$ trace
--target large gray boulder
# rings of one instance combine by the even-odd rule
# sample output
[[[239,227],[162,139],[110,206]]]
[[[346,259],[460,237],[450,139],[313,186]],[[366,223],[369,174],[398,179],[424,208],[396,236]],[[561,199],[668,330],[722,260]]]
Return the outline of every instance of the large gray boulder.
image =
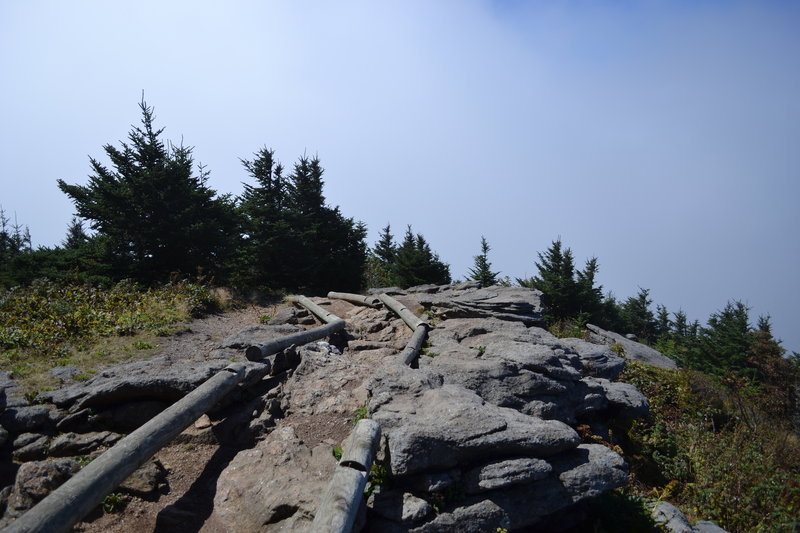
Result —
[[[391,472],[395,477],[429,470],[447,469],[462,464],[484,460],[495,460],[499,457],[522,456],[547,457],[577,446],[580,439],[574,430],[562,422],[531,417],[514,410],[485,403],[478,395],[461,387],[446,385],[440,388],[427,391],[420,396],[414,407],[405,401],[390,402],[381,406],[380,410],[373,415],[373,419],[380,423],[388,443]]]
[[[281,427],[271,433],[253,449],[240,452],[220,475],[214,502],[213,520],[228,531],[260,533],[276,531],[287,532],[303,532],[308,531],[319,501],[336,465],[330,446],[320,445],[310,449],[299,439],[292,427]]]
[[[449,286],[441,287],[432,287],[431,293],[419,293],[415,294],[417,301],[426,308],[433,308],[441,318],[494,318],[521,322],[526,325],[542,325],[544,321],[541,302],[541,291],[519,287],[507,287],[495,286],[483,288],[473,288],[460,289]]]
[[[650,347],[640,343],[614,332],[608,331],[591,324],[587,324],[587,329],[591,332],[590,337],[591,341],[611,346],[616,345],[620,347],[625,358],[632,360],[639,361],[653,366],[670,369],[677,369],[677,364],[671,359],[660,352]]]

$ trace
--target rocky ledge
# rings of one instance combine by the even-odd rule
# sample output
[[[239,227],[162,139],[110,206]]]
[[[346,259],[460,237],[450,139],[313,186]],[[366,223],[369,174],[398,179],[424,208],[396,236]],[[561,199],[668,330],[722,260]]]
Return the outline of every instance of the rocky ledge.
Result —
[[[272,357],[270,365],[249,361],[246,382],[210,414],[212,418],[194,428],[239,449],[213,481],[211,508],[186,531],[306,531],[336,463],[333,452],[350,431],[355,413],[379,421],[383,435],[369,497],[358,527],[371,532],[423,532],[521,530],[531,527],[552,531],[567,529],[582,519],[583,504],[603,492],[627,484],[626,464],[614,449],[610,427],[647,414],[648,402],[634,387],[616,381],[626,362],[607,345],[580,339],[558,339],[542,328],[540,293],[529,289],[459,285],[393,292],[406,307],[430,320],[429,340],[414,369],[398,364],[396,356],[412,332],[388,310],[320,299],[316,301],[347,321],[346,332],[328,341],[290,348]],[[272,324],[246,327],[205,352],[130,363],[40,396],[35,406],[13,397],[0,419],[4,450],[15,459],[16,480],[2,491],[6,524],[78,469],[83,457],[96,454],[234,359],[243,360],[246,346],[298,330],[312,321],[304,311],[279,312]],[[31,486],[32,473],[46,471],[43,483]]]

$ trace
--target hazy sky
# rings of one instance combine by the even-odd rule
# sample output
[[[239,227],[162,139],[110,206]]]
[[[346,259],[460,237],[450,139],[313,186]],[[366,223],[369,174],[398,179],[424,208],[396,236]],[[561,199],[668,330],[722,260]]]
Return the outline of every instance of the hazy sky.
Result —
[[[221,193],[239,194],[247,177],[239,161],[266,145],[288,166],[302,154],[319,155],[325,169],[327,201],[369,226],[371,244],[388,221],[400,238],[407,224],[424,235],[457,277],[466,276],[485,234],[494,268],[513,278],[534,274],[536,255],[558,237],[573,250],[579,267],[589,257],[598,256],[602,286],[623,300],[645,286],[655,301],[703,322],[731,298],[749,304],[752,320],[768,312],[785,347],[800,352],[798,264],[800,260],[800,1],[671,1],[362,1],[90,2],[0,1],[0,206],[30,229],[35,245],[54,246],[62,241],[74,207],[55,182],[86,183],[91,155],[105,161],[102,145],[122,141],[141,115],[137,106],[143,91],[168,139],[195,147],[195,158],[211,170],[210,186]]]

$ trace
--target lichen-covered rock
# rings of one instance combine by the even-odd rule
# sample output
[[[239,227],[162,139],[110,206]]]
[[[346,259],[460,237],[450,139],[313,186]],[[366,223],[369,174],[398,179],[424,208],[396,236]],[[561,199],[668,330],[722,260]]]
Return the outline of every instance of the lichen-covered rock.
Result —
[[[118,441],[123,436],[106,430],[102,432],[93,432],[84,434],[70,433],[62,434],[54,438],[50,444],[49,455],[53,457],[63,457],[89,454],[95,451],[102,446],[108,446]]]
[[[604,330],[591,324],[587,324],[587,329],[591,332],[590,339],[591,340],[600,344],[617,345],[621,347],[624,357],[628,359],[642,362],[653,366],[670,369],[677,369],[677,364],[673,360],[654,349],[650,347],[625,337],[617,333]]]
[[[580,440],[577,433],[566,424],[553,420],[544,420],[526,415],[514,410],[485,403],[476,394],[461,387],[446,385],[427,391],[420,396],[412,412],[408,402],[392,402],[385,404],[373,415],[373,419],[380,423],[388,444],[392,475],[406,475],[431,469],[446,469],[464,462],[493,458],[526,455],[545,457],[576,446]]]
[[[308,530],[318,503],[337,463],[329,446],[318,446],[312,449],[304,445],[290,426],[276,429],[254,448],[240,453],[235,457],[220,476],[214,501],[214,516],[216,521],[228,530],[242,533],[279,531],[283,532],[304,531]]]
[[[10,432],[15,433],[33,432],[51,429],[54,427],[57,419],[57,414],[53,408],[45,405],[32,405],[30,406],[8,407],[0,416],[0,424]]]
[[[8,501],[9,513],[17,516],[31,507],[61,485],[79,470],[79,466],[77,462],[71,459],[60,459],[34,462],[28,462],[21,465],[17,474],[14,487]]]

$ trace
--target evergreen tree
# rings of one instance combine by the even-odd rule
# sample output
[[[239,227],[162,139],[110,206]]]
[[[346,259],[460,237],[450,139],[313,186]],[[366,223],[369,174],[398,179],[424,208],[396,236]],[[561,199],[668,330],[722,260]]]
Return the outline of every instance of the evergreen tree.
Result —
[[[563,249],[561,239],[554,240],[549,249],[544,253],[538,252],[539,261],[534,264],[539,272],[538,276],[525,279],[516,279],[522,287],[534,288],[542,291],[542,302],[545,308],[549,321],[562,320],[576,316],[577,285],[574,276],[574,265],[572,253],[569,248]]]
[[[592,257],[586,263],[584,269],[576,272],[576,287],[577,293],[576,298],[577,306],[577,312],[584,315],[587,319],[593,322],[597,322],[602,320],[603,312],[603,301],[602,286],[599,285],[595,286],[595,278],[599,268],[598,262],[596,257]]]
[[[428,243],[421,234],[414,235],[409,224],[403,242],[398,247],[392,272],[394,282],[401,287],[407,287],[425,284],[446,284],[451,282],[449,266],[441,261],[438,256],[431,249]]]
[[[628,298],[622,305],[621,310],[621,317],[626,333],[634,333],[640,340],[651,342],[655,340],[655,334],[657,326],[655,317],[650,309],[652,301],[649,297],[649,289],[640,288],[637,296]]]
[[[239,211],[241,215],[243,239],[237,254],[237,283],[251,287],[258,287],[275,289],[294,288],[296,277],[293,271],[294,263],[286,258],[291,256],[296,240],[290,220],[287,215],[288,205],[288,186],[283,174],[283,166],[274,159],[274,151],[263,148],[254,154],[253,160],[241,160],[246,171],[256,181],[256,185],[244,184],[244,191],[239,199]]]
[[[539,275],[526,279],[516,279],[522,287],[534,288],[543,292],[542,301],[548,321],[574,320],[581,324],[590,321],[599,325],[608,327],[614,323],[617,312],[616,301],[612,298],[604,300],[602,293],[602,286],[596,286],[596,276],[599,269],[597,258],[591,258],[587,261],[583,270],[575,270],[572,250],[563,247],[561,240],[557,238],[545,253],[538,253],[539,261],[535,263]]]
[[[284,177],[281,165],[275,161],[274,152],[265,148],[256,153],[252,161],[242,160],[244,167],[257,182],[256,186],[247,185],[239,203],[239,209],[242,214],[245,239],[239,261],[241,283],[274,289],[298,290],[315,294],[324,294],[331,290],[357,291],[361,288],[366,259],[366,226],[343,216],[338,208],[326,205],[323,189],[323,169],[318,158],[301,157],[288,177]]]
[[[500,272],[493,272],[491,269],[491,264],[488,259],[488,253],[491,249],[485,237],[481,236],[481,252],[479,255],[474,257],[474,265],[472,269],[470,269],[470,278],[481,282],[484,287],[495,285],[497,282],[497,277]]]
[[[142,100],[140,107],[142,114],[141,127],[133,127],[128,136],[128,143],[121,143],[120,149],[108,144],[103,148],[111,163],[111,168],[90,157],[92,172],[88,185],[70,185],[58,179],[59,188],[73,200],[79,217],[89,221],[91,229],[107,239],[110,260],[120,277],[131,276],[144,281],[167,280],[173,275],[190,276],[204,270],[220,275],[234,243],[229,237],[236,231],[236,221],[232,202],[225,196],[219,197],[207,185],[209,174],[200,166],[195,173],[191,148],[164,143],[161,139],[163,129],[155,129],[153,110]]]
[[[390,265],[394,262],[397,250],[397,246],[394,241],[394,237],[391,232],[391,227],[388,222],[386,226],[381,232],[379,241],[376,244],[372,252],[372,253],[379,261],[385,265]]]
[[[753,374],[748,370],[748,358],[751,353],[751,345],[753,340],[749,324],[749,311],[746,305],[739,301],[727,303],[724,309],[715,313],[708,319],[707,326],[702,329],[697,352],[690,366],[710,373],[723,374],[728,371],[732,371],[741,375],[749,375]]]
[[[77,250],[84,246],[89,240],[89,236],[84,229],[83,222],[76,217],[73,217],[68,228],[66,237],[62,243],[62,248],[70,250]]]
[[[388,222],[381,232],[380,237],[373,249],[369,251],[365,268],[364,277],[364,283],[366,287],[372,288],[389,286],[394,283],[392,272],[393,266],[396,258],[397,246],[394,241],[394,237],[391,231],[391,227]]]
[[[659,303],[656,307],[654,338],[667,337],[670,333],[672,324],[669,317],[669,313],[666,307],[660,304]]]

